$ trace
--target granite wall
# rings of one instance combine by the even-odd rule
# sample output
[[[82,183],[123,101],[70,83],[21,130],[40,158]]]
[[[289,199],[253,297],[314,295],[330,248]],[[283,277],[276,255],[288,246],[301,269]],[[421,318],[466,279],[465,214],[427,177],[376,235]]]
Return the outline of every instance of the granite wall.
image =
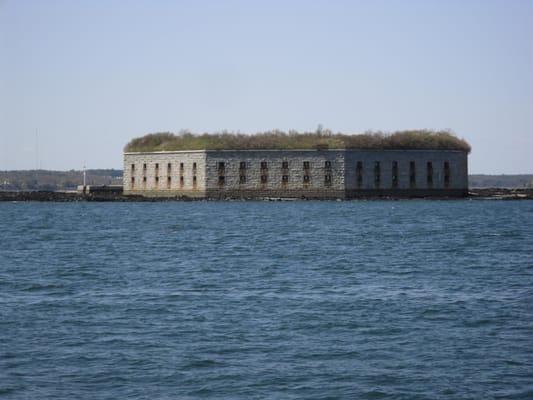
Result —
[[[270,197],[340,198],[344,198],[344,150],[242,150],[240,151],[207,151],[206,175],[207,179],[206,188],[208,197],[217,198],[229,197],[234,198]]]
[[[385,196],[408,197],[445,196],[466,196],[468,189],[468,178],[467,153],[453,150],[217,150],[142,153],[124,153],[124,193],[151,196],[177,196],[219,198],[347,198]]]
[[[147,153],[124,153],[124,194],[139,194],[157,197],[172,196],[205,197],[205,175],[206,151],[194,151],[159,152]]]

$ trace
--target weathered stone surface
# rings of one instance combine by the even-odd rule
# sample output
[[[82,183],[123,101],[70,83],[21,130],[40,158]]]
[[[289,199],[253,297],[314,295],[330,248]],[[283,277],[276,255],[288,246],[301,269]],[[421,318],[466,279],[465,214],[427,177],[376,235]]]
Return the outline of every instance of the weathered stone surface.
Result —
[[[183,196],[205,198],[345,198],[370,197],[457,197],[466,196],[468,192],[467,152],[453,150],[343,150],[223,150],[140,153],[124,153],[124,193],[158,197],[171,196]],[[397,179],[393,179],[393,165],[397,165]]]
[[[123,178],[125,194],[139,194],[158,197],[171,196],[205,197],[206,151],[179,151],[177,152],[137,153],[124,153],[124,173]]]

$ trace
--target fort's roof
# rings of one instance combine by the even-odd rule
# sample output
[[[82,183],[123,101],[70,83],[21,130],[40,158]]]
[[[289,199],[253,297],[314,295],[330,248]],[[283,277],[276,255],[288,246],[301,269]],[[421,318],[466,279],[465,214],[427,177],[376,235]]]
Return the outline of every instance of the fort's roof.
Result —
[[[362,134],[351,134],[333,133],[328,130],[319,129],[315,132],[305,132],[301,133],[294,131],[285,132],[276,130],[248,135],[241,133],[226,132],[210,134],[193,134],[187,131],[183,131],[177,134],[166,132],[148,134],[144,136],[132,139],[125,147],[125,152],[143,152],[189,150],[217,150],[274,149],[341,149],[345,148],[372,149],[435,149],[458,150],[470,152],[470,145],[464,140],[447,131],[415,130],[398,131],[393,133],[369,132]]]

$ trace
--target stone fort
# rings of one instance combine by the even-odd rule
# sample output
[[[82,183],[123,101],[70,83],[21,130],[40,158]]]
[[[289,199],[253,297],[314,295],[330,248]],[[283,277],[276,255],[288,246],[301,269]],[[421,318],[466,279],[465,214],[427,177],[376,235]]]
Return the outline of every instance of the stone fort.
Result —
[[[365,197],[462,197],[468,194],[468,151],[458,146],[445,146],[450,148],[382,148],[327,148],[322,144],[314,148],[222,149],[157,150],[128,151],[135,150],[135,146],[127,146],[124,155],[124,193],[156,197],[183,197],[216,199],[233,198],[296,198],[319,199],[347,199]]]

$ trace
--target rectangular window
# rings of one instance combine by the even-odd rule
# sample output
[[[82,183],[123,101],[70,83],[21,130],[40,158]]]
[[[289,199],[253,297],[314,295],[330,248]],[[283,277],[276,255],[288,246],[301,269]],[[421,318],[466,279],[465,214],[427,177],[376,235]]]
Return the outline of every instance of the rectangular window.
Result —
[[[451,173],[450,170],[450,165],[448,161],[445,161],[444,164],[444,186],[445,188],[449,188],[450,184],[450,177]]]
[[[184,183],[184,177],[182,176],[180,176],[180,187],[183,187]]]
[[[169,163],[167,165],[167,170],[170,171],[171,171],[172,167],[172,165],[173,164]]]
[[[225,184],[225,176],[222,175],[218,177],[218,184],[221,186]]]
[[[197,178],[195,174],[193,177],[193,188],[196,188],[197,186]]]
[[[304,161],[303,164],[303,168],[304,170],[308,170],[310,169],[310,165],[309,161]]]
[[[358,161],[356,165],[356,182],[357,188],[361,188],[363,184],[363,163],[360,161]]]
[[[143,177],[143,182],[146,182],[147,180],[146,176]]]
[[[135,164],[131,164],[131,170],[132,172],[135,171]]]
[[[167,178],[167,188],[170,189],[171,187],[171,178],[169,175]]]
[[[133,188],[135,185],[135,177],[131,177],[131,187]]]
[[[147,165],[145,162],[143,165],[143,170],[146,170],[147,169]]]
[[[306,185],[307,184],[310,182],[310,176],[306,174],[306,175],[303,176],[303,181]]]
[[[261,183],[263,184],[267,183],[268,179],[268,176],[266,175],[261,175]]]
[[[329,161],[325,161],[325,167],[326,169],[330,169],[331,167],[331,161],[327,160]]]
[[[289,176],[287,175],[283,175],[282,178],[282,183],[284,184],[288,183],[289,179]]]
[[[261,164],[261,168],[262,170],[266,170],[267,168],[267,163],[266,161],[262,161]]]
[[[184,163],[182,163],[184,162],[180,163],[180,170],[183,171],[184,167]]]
[[[378,161],[376,161],[374,165],[374,186],[375,188],[379,188],[380,187],[381,179],[381,173],[380,162]]]
[[[287,168],[288,170],[288,161],[282,161],[282,169],[286,170]]]
[[[156,176],[155,178],[155,182],[158,183],[159,181],[159,176]]]
[[[225,163],[223,162],[218,162],[218,170],[220,171],[224,171],[225,167]]]
[[[197,163],[195,162],[194,162],[192,167],[193,171],[196,171],[197,167]]]
[[[393,161],[392,164],[392,187],[394,188],[398,188],[399,176],[398,166],[398,162],[397,161]]]
[[[413,161],[410,162],[409,172],[410,188],[415,188],[416,186],[416,169],[415,162]]]
[[[433,167],[432,162],[427,162],[427,185],[429,188],[433,187]]]
[[[239,183],[243,184],[246,183],[246,163],[245,161],[241,161],[239,164]]]
[[[330,174],[326,174],[325,177],[324,181],[326,186],[330,186],[332,182],[332,176]]]
[[[159,163],[155,163],[155,169],[158,170],[159,168]]]

